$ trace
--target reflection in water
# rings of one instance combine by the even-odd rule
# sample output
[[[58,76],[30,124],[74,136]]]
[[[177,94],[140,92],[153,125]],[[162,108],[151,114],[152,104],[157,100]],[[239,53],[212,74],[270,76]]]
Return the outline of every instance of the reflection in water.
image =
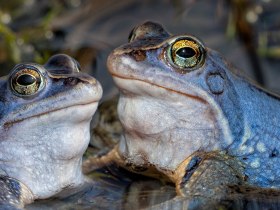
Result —
[[[238,209],[242,210],[271,209],[279,209],[280,203],[280,192],[272,189],[264,190],[242,186],[230,186],[230,192],[223,200],[217,201],[196,195],[185,197],[185,198],[177,196],[173,185],[162,183],[157,180],[151,179],[130,173],[111,165],[110,167],[101,169],[90,174],[90,177],[98,180],[97,183],[86,186],[84,190],[74,195],[65,197],[36,202],[27,206],[26,209],[30,210],[49,209],[111,209],[116,210],[123,209],[128,210],[135,209],[146,209],[153,210],[158,209],[162,210],[177,209]],[[205,201],[207,201],[207,205],[205,205]]]
[[[88,175],[89,177],[98,181],[97,183],[89,184],[80,192],[74,195],[65,197],[36,202],[27,206],[26,209],[32,210],[39,209],[117,209],[139,209],[149,207],[171,199],[176,195],[175,190],[173,186],[164,184],[156,180],[129,173],[117,167],[111,166],[110,167],[101,169]]]

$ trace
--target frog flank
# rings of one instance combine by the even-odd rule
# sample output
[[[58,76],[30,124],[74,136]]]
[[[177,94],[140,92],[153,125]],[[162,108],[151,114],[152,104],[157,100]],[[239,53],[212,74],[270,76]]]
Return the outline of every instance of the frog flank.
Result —
[[[280,170],[278,166],[280,162],[280,126],[280,102],[278,97],[269,93],[250,82],[239,74],[220,54],[208,48],[197,38],[186,34],[178,35],[169,34],[160,24],[152,22],[146,22],[134,28],[129,37],[129,43],[123,45],[116,49],[109,55],[107,63],[110,72],[120,91],[120,97],[118,107],[118,112],[124,131],[124,135],[115,151],[122,160],[129,163],[147,168],[152,167],[166,175],[172,180],[177,180],[176,170],[189,156],[198,151],[209,152],[218,151],[234,157],[243,164],[246,181],[251,185],[263,187],[280,187]]]
[[[66,55],[59,54],[52,57],[49,60],[44,66],[32,63],[25,63],[16,65],[9,75],[0,79],[0,107],[1,111],[0,118],[0,157],[1,191],[3,191],[3,196],[1,196],[1,203],[10,203],[8,196],[5,201],[5,192],[14,194],[16,198],[21,199],[21,203],[17,206],[32,202],[35,199],[42,199],[50,197],[57,194],[62,191],[72,189],[81,186],[86,180],[81,169],[82,157],[88,145],[90,137],[89,128],[89,123],[96,109],[102,94],[102,89],[98,81],[86,74],[80,72],[78,63],[73,59]]]

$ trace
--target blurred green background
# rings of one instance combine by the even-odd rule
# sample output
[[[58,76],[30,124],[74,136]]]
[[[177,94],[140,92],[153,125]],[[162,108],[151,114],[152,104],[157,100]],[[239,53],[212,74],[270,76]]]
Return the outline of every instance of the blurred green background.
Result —
[[[172,33],[185,33],[197,36],[208,46],[220,52],[231,62],[252,78],[269,89],[280,93],[280,86],[279,82],[280,76],[280,7],[279,0],[165,0],[50,0],[11,0],[9,1],[1,1],[0,6],[0,75],[8,74],[15,64],[23,62],[34,62],[42,64],[52,55],[56,53],[67,53],[79,61],[83,70],[92,74],[100,80],[105,90],[105,98],[110,96],[114,91],[111,84],[111,79],[106,70],[106,58],[110,50],[126,42],[129,33],[134,26],[146,20],[153,20],[161,23]]]

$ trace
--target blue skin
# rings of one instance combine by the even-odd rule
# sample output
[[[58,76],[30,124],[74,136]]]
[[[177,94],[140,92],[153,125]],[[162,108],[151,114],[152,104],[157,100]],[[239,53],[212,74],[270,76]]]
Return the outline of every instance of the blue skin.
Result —
[[[200,41],[193,37],[185,35],[175,36],[168,33],[158,23],[147,22],[134,29],[130,35],[130,42],[114,50],[108,58],[108,66],[109,70],[120,89],[126,91],[121,91],[119,108],[121,107],[119,114],[124,127],[125,134],[117,150],[120,156],[138,165],[137,158],[133,159],[135,155],[139,157],[144,153],[146,162],[162,169],[165,164],[159,165],[154,158],[150,156],[152,151],[148,149],[154,146],[150,143],[161,138],[158,148],[163,150],[153,151],[162,154],[168,155],[168,148],[175,145],[163,146],[166,142],[164,132],[172,132],[173,137],[176,131],[172,130],[162,132],[154,139],[145,139],[147,132],[136,136],[142,144],[147,144],[141,147],[140,143],[134,144],[136,140],[132,138],[131,132],[136,129],[139,133],[145,124],[139,127],[140,123],[146,119],[150,114],[138,120],[140,107],[134,108],[135,114],[123,113],[129,105],[131,98],[141,100],[147,98],[151,101],[153,96],[157,99],[157,93],[151,91],[147,96],[148,87],[136,82],[141,81],[166,90],[184,95],[184,97],[178,97],[178,102],[182,99],[182,104],[186,95],[194,97],[203,104],[207,104],[210,109],[222,112],[222,117],[215,116],[213,123],[216,129],[214,135],[217,139],[210,139],[206,138],[201,142],[200,151],[213,151],[218,150],[235,157],[243,163],[248,183],[255,186],[266,187],[280,187],[280,125],[280,103],[278,97],[249,82],[243,77],[237,74],[233,67],[229,64],[216,52],[203,46]],[[183,37],[191,37],[206,50],[203,65],[190,69],[178,68],[168,61],[167,50],[172,42]],[[168,92],[165,101],[160,97],[161,103],[166,103],[166,108],[174,98],[168,101]],[[185,154],[185,159],[197,151],[189,149]],[[187,142],[191,139],[186,137],[186,147],[192,148],[192,142]],[[122,84],[127,80],[134,82],[136,86]],[[149,120],[151,130],[155,126]],[[175,165],[179,165],[183,161],[180,159]],[[161,120],[152,119],[156,124]],[[179,150],[174,152],[173,156],[180,152]],[[178,108],[174,113],[182,111]],[[198,109],[197,115],[201,115]],[[137,152],[136,146],[140,148]],[[135,122],[129,125],[128,122]],[[175,109],[171,105],[170,109]],[[127,116],[132,118],[127,120]]]
[[[88,145],[90,138],[89,125],[102,94],[102,89],[98,81],[89,75],[80,72],[78,63],[72,58],[63,54],[58,54],[51,57],[44,66],[32,63],[17,64],[9,75],[0,78],[0,143],[1,147],[0,156],[0,208],[10,209],[15,208],[21,208],[37,199],[45,199],[61,193],[73,193],[88,184],[88,180],[83,174],[81,169],[82,163],[82,157]]]
[[[227,79],[233,90],[233,95],[230,93],[223,97],[219,103],[225,115],[229,119],[229,123],[233,136],[234,140],[227,150],[229,154],[237,157],[245,163],[245,173],[249,178],[248,182],[263,187],[280,187],[280,168],[278,167],[280,160],[279,152],[280,150],[280,133],[279,126],[280,120],[279,111],[280,107],[279,98],[268,93],[254,86],[239,78],[232,77]]]
[[[220,107],[223,113],[228,120],[233,139],[232,144],[228,145],[225,149],[228,154],[236,157],[245,164],[245,173],[248,177],[248,182],[251,184],[263,187],[280,187],[280,168],[276,166],[279,165],[280,161],[279,150],[280,152],[280,126],[279,128],[280,118],[279,111],[280,107],[279,98],[253,85],[243,78],[235,75],[228,70],[228,64],[218,56],[216,56],[219,60],[212,61],[219,65],[219,70],[224,76],[224,83],[225,85],[223,93],[216,95],[212,93],[214,100]],[[206,91],[210,90],[206,87],[204,87]],[[215,84],[211,84],[210,86],[215,86]],[[212,68],[210,65],[210,72]]]
[[[17,207],[21,205],[22,188],[20,183],[16,180],[6,176],[0,176],[0,184],[1,188],[0,197],[0,209],[20,209]]]

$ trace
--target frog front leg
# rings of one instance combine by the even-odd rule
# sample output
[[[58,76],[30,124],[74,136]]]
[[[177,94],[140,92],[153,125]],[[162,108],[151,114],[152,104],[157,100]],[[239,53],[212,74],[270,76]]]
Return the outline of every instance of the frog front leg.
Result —
[[[234,158],[225,154],[220,153],[216,152],[207,153],[203,152],[197,152],[181,164],[176,170],[175,174],[177,174],[176,187],[177,193],[184,196],[195,195],[201,195],[213,198],[221,191],[225,191],[223,186],[232,185],[240,185],[244,184],[245,174],[244,176],[242,164]]]
[[[197,152],[181,164],[178,168],[175,173],[177,177],[176,184],[176,190],[179,197],[175,199],[179,200],[172,205],[184,205],[188,207],[188,209],[209,209],[209,207],[215,209],[228,207],[234,203],[230,202],[225,202],[232,191],[232,186],[240,186],[245,184],[245,176],[243,172],[242,164],[235,159],[227,155],[216,152],[206,153],[201,153]]]
[[[26,203],[27,204],[32,203],[34,199],[34,196],[30,189],[19,181],[10,177],[1,174],[0,179],[0,209],[7,209],[11,210],[18,209],[22,209]]]
[[[224,154],[214,152],[208,153],[199,153],[197,152],[185,161],[179,166],[174,174],[177,178],[176,185],[177,196],[172,199],[148,208],[149,210],[158,209],[166,210],[171,209],[254,209],[257,207],[259,209],[279,209],[280,203],[279,201],[280,191],[276,189],[266,189],[257,187],[247,184],[246,179],[247,179],[242,164],[232,157]]]
[[[101,156],[92,156],[83,162],[83,171],[86,175],[87,174],[97,169],[107,166],[111,164],[115,164],[119,166],[124,166],[125,164],[124,160],[123,159],[119,154],[118,149],[118,143],[113,149],[106,154],[105,154]]]

